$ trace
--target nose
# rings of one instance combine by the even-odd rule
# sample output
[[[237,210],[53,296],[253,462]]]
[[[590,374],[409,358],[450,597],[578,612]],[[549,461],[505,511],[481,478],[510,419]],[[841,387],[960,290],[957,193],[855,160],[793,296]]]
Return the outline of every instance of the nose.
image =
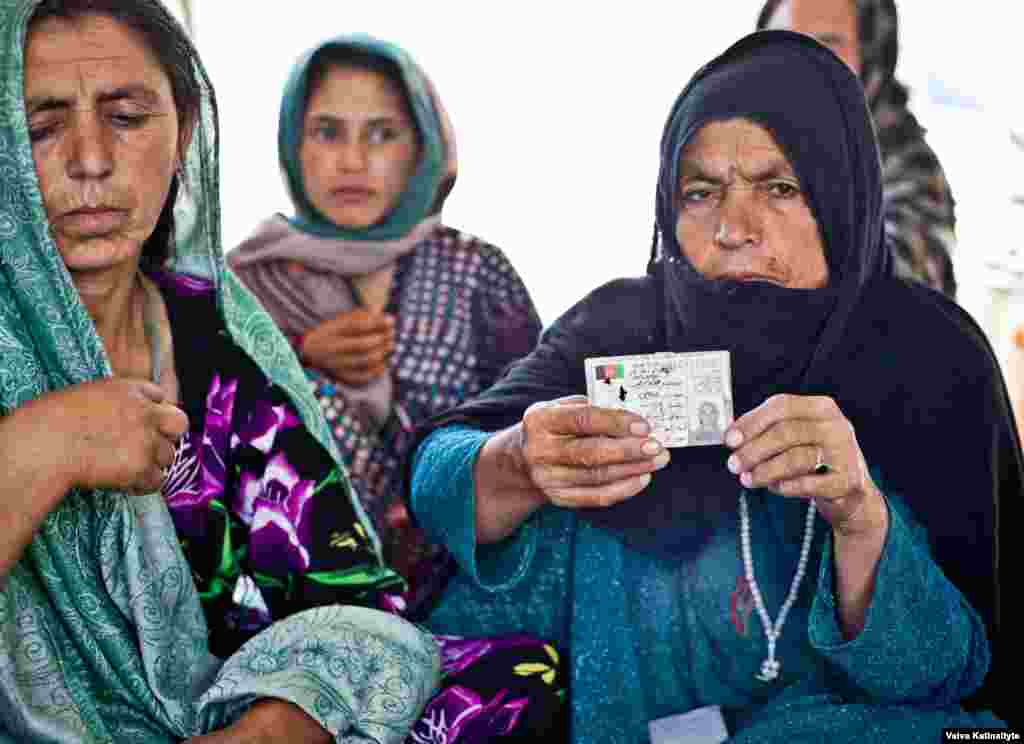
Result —
[[[714,241],[726,250],[736,250],[756,245],[760,242],[762,235],[761,223],[757,213],[756,196],[750,188],[732,188],[725,194],[719,214],[719,222]]]
[[[102,179],[112,174],[114,162],[110,134],[103,126],[95,112],[83,111],[74,116],[69,124],[68,136],[71,148],[67,166],[69,176],[74,179]]]
[[[339,160],[340,169],[345,172],[361,172],[366,169],[368,160],[367,148],[366,144],[358,141],[353,142],[349,141],[340,145]]]

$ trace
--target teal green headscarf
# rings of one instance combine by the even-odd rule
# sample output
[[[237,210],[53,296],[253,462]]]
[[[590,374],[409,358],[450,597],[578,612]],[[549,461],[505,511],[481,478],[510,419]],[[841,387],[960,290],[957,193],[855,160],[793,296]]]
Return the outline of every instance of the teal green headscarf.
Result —
[[[436,683],[439,658],[433,640],[409,624],[383,613],[352,607],[321,608],[301,613],[266,629],[225,662],[210,655],[202,610],[166,506],[159,493],[135,498],[119,492],[73,492],[48,516],[16,567],[0,583],[0,741],[95,742],[171,742],[224,727],[258,698],[276,697],[299,705],[333,735],[356,741],[400,742]],[[104,347],[53,242],[35,172],[23,100],[23,52],[28,22],[40,0],[0,0],[0,416],[48,392],[112,374]],[[168,36],[188,53],[203,91],[201,111],[186,158],[186,179],[175,204],[176,242],[170,269],[202,276],[215,282],[225,325],[232,338],[294,402],[304,424],[339,463],[333,439],[290,347],[254,298],[224,268],[221,250],[216,106],[211,86],[187,35],[156,0],[121,0],[155,9]],[[349,486],[348,497],[369,534],[372,530]]]
[[[280,165],[297,214],[287,219],[295,228],[319,237],[352,240],[380,241],[397,239],[406,235],[430,213],[445,175],[446,148],[441,114],[432,100],[427,79],[405,51],[393,44],[364,34],[355,34],[331,39],[306,52],[294,66],[287,81],[280,109],[278,145]],[[399,73],[421,140],[420,161],[397,205],[382,221],[365,229],[348,229],[337,226],[321,214],[309,201],[303,181],[299,155],[311,64],[318,53],[326,49],[352,50],[380,58],[394,64]]]

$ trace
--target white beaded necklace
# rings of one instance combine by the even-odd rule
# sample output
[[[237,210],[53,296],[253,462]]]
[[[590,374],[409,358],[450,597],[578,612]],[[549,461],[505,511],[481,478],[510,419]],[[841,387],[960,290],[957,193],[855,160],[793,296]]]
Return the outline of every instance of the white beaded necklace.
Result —
[[[778,676],[781,664],[775,657],[776,642],[780,635],[789,611],[795,601],[798,591],[806,570],[813,536],[816,505],[813,499],[809,500],[807,509],[804,535],[798,565],[788,594],[773,625],[769,616],[754,576],[750,544],[750,523],[746,492],[742,490],[739,503],[741,548],[746,580],[749,587],[767,639],[768,649],[768,656],[762,663],[756,678],[764,682],[774,681]]]

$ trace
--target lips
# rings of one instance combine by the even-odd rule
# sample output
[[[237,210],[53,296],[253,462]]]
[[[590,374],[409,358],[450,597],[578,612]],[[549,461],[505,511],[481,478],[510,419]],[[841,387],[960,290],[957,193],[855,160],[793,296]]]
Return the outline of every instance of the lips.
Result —
[[[364,187],[344,187],[333,190],[331,193],[332,200],[339,204],[350,205],[364,204],[374,196],[374,191]]]
[[[60,217],[61,226],[65,231],[72,232],[80,236],[101,236],[114,231],[124,223],[128,216],[128,210],[107,207],[86,207],[67,212]]]

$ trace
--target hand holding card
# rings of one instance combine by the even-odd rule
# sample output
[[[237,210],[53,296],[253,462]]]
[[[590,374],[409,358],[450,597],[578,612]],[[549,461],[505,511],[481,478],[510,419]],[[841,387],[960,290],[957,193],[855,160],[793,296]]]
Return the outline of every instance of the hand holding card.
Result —
[[[669,464],[669,453],[659,442],[649,436],[651,428],[642,417],[632,412],[594,407],[583,395],[534,404],[523,414],[521,446],[523,466],[533,484],[550,503],[567,508],[606,507],[636,495],[649,484],[652,472]]]

